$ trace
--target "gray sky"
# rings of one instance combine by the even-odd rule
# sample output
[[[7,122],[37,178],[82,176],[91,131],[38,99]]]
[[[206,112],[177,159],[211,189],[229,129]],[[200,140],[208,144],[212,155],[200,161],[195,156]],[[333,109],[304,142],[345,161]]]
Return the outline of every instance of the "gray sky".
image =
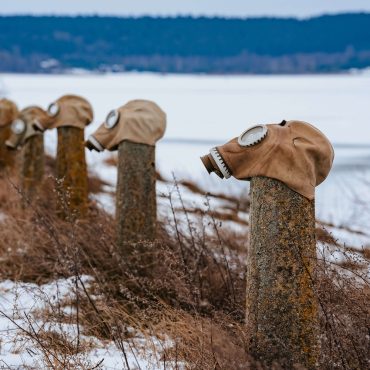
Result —
[[[334,13],[352,11],[365,11],[370,12],[370,0],[129,0],[14,0],[0,0],[0,14],[64,14],[73,15],[80,14],[121,15],[190,15],[204,15],[235,16],[242,17],[268,15],[275,16],[285,16],[306,17],[326,13]]]

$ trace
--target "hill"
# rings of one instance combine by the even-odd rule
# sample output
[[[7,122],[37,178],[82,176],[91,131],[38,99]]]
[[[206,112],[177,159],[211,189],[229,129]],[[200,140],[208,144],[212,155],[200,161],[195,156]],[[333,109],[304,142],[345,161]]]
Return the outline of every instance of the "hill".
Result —
[[[135,18],[91,17],[52,17],[12,16],[0,17],[0,71],[17,72],[58,72],[73,68],[81,68],[97,71],[117,71],[130,70],[187,73],[305,73],[336,72],[354,68],[363,68],[370,65],[370,14],[340,14],[342,15],[324,16],[304,20],[269,18],[235,19],[182,17],[176,18],[155,18],[147,17]]]

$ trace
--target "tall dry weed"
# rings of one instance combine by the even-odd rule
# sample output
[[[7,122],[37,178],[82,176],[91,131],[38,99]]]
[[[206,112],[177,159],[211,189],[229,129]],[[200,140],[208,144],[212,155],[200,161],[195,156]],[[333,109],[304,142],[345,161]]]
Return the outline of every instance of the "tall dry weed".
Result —
[[[247,234],[244,239],[220,227],[220,222],[210,208],[206,211],[199,210],[199,222],[195,223],[182,201],[179,187],[170,196],[169,220],[163,220],[158,226],[158,239],[154,242],[142,242],[131,245],[131,255],[124,255],[116,245],[114,219],[91,202],[87,220],[70,222],[59,220],[55,215],[55,189],[53,175],[49,173],[39,200],[25,209],[19,206],[22,195],[13,179],[1,179],[0,193],[2,217],[0,231],[1,278],[40,284],[60,278],[73,278],[75,282],[74,299],[67,304],[76,307],[72,320],[81,331],[80,335],[88,335],[113,341],[121,352],[124,365],[129,368],[126,344],[130,339],[132,329],[151,337],[155,336],[161,344],[156,359],[156,366],[163,368],[216,369],[262,369],[263,367],[248,356],[243,328],[245,304],[245,265],[247,249]],[[332,250],[319,256],[319,268],[314,282],[315,290],[320,306],[321,334],[321,369],[366,369],[369,364],[369,341],[370,319],[368,302],[370,297],[369,283],[362,264],[370,262],[364,254],[360,270],[354,253],[347,258],[354,264],[335,264],[329,257]],[[84,368],[73,355],[82,351],[82,343],[68,341],[68,336],[39,332],[30,336],[43,350],[49,367],[57,369],[61,368],[55,357],[63,359],[66,368]],[[65,320],[52,305],[49,312],[44,312],[45,319]],[[180,199],[181,209],[174,209],[173,197]],[[85,275],[91,276],[94,282],[87,286],[83,279]],[[186,222],[185,230],[179,223],[180,218]],[[327,232],[321,230],[322,238],[330,236]],[[168,231],[168,224],[173,225],[172,232]],[[99,189],[99,185],[95,180],[94,187]]]

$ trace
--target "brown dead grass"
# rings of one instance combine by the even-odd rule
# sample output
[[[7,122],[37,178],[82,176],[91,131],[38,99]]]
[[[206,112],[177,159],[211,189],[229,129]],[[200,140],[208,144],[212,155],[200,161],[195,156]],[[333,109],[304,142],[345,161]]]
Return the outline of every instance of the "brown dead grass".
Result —
[[[245,258],[246,248],[244,239],[238,238],[232,233],[217,233],[211,236],[189,225],[189,233],[180,232],[169,235],[165,224],[158,224],[158,240],[152,243],[144,242],[131,245],[131,256],[124,255],[116,246],[114,220],[94,205],[90,205],[88,218],[84,221],[64,222],[55,217],[55,194],[51,162],[41,197],[37,203],[23,210],[19,204],[21,195],[17,192],[15,179],[0,179],[0,211],[7,215],[0,228],[1,279],[43,283],[62,277],[75,276],[80,292],[73,303],[78,308],[78,320],[84,334],[114,341],[119,349],[121,343],[131,336],[126,327],[131,327],[143,333],[155,334],[159,338],[171,337],[172,345],[168,346],[164,339],[160,363],[180,364],[185,361],[188,369],[263,369],[261,365],[252,360],[246,352],[247,342],[243,331],[245,303]],[[321,309],[321,340],[322,346],[321,369],[366,369],[369,353],[369,325],[370,319],[368,303],[370,296],[369,285],[359,278],[357,270],[353,271],[349,263],[344,267],[354,273],[342,274],[342,268],[331,264],[323,259],[320,263],[315,288]],[[76,349],[57,335],[42,333],[44,346],[63,352],[66,357]],[[83,274],[93,276],[95,283],[87,289],[80,278]],[[217,229],[216,215],[211,213],[202,216],[208,218],[208,227]],[[317,230],[320,240],[332,241],[326,232]]]

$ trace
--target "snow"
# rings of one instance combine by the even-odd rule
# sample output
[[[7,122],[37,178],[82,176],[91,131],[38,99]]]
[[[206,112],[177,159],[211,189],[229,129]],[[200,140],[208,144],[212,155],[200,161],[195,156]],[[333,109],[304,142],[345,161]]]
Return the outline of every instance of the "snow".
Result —
[[[14,282],[7,280],[0,283],[0,368],[10,368],[23,369],[27,368],[36,369],[44,368],[45,357],[38,343],[29,336],[25,334],[25,330],[30,331],[34,328],[36,332],[42,331],[58,333],[67,338],[74,344],[77,339],[77,324],[61,323],[49,321],[41,321],[39,311],[58,307],[69,298],[73,298],[75,293],[75,285],[74,278],[56,280],[51,283],[39,286],[35,284]],[[101,362],[99,369],[121,369],[125,368],[122,352],[118,350],[113,342],[99,340],[93,337],[80,335],[80,342],[89,345],[88,349],[71,357],[75,364],[80,363],[91,366],[85,368],[91,368]],[[162,348],[171,344],[168,339],[160,340],[155,337],[146,336],[132,329],[128,328],[132,335],[130,341],[125,342],[125,352],[131,369],[153,369],[153,364],[159,363],[158,354]],[[81,279],[87,287],[92,281],[92,277],[82,275]],[[73,314],[74,310],[69,307],[62,307],[65,314]]]
[[[6,74],[0,75],[9,92],[9,96],[21,105],[39,104],[45,107],[53,100],[66,93],[82,94],[91,102],[95,111],[95,121],[87,133],[94,131],[98,124],[103,121],[109,111],[132,99],[141,98],[154,100],[166,111],[168,118],[167,138],[196,139],[223,141],[236,135],[252,124],[263,122],[279,122],[283,119],[299,119],[314,123],[320,129],[335,143],[368,143],[363,135],[364,131],[368,132],[369,113],[368,102],[370,91],[370,75],[278,76],[209,76],[141,74],[129,73],[125,74],[87,75],[28,75]]]
[[[220,144],[237,135],[252,124],[258,123],[279,122],[283,119],[300,119],[313,123],[328,136],[335,146],[334,166],[328,178],[316,190],[316,212],[319,219],[339,227],[348,226],[352,229],[367,230],[370,214],[370,143],[368,139],[370,132],[370,110],[368,106],[370,95],[370,74],[283,76],[219,76],[165,75],[146,73],[125,73],[127,74],[49,75],[1,74],[0,81],[9,98],[14,99],[21,108],[32,104],[38,104],[45,108],[55,99],[64,94],[73,93],[82,95],[92,103],[95,113],[95,120],[86,130],[86,136],[92,133],[104,119],[108,112],[132,99],[141,98],[154,100],[166,111],[168,119],[167,131],[164,139],[157,144],[157,168],[164,178],[172,180],[174,174],[178,180],[186,179],[192,181],[208,192],[242,196],[248,193],[249,183],[233,179],[222,180],[213,174],[209,177],[198,157],[207,153],[211,147]],[[114,214],[114,192],[117,174],[115,167],[106,165],[105,160],[114,154],[108,152],[100,153],[86,151],[89,169],[111,186],[109,192],[93,196],[109,213]],[[56,130],[45,133],[48,153],[56,155]],[[189,195],[200,206],[205,199],[197,199],[194,193]],[[160,187],[157,193],[164,192]]]
[[[303,76],[185,76],[130,73],[109,75],[30,75],[4,74],[0,76],[0,84],[10,99],[14,99],[21,108],[33,104],[44,107],[63,94],[71,93],[83,95],[92,103],[95,113],[94,122],[86,129],[86,136],[92,133],[104,119],[108,112],[132,99],[139,98],[154,100],[167,112],[168,126],[165,138],[158,143],[156,151],[157,168],[166,181],[157,181],[158,207],[159,218],[169,220],[168,229],[174,232],[170,197],[176,210],[208,209],[207,200],[202,194],[196,194],[183,185],[179,185],[182,203],[172,179],[192,181],[208,192],[239,196],[248,195],[249,183],[233,179],[223,180],[206,172],[198,157],[207,153],[211,147],[225,142],[255,123],[279,122],[283,119],[299,119],[313,123],[327,135],[335,145],[336,155],[333,168],[327,180],[316,189],[316,213],[320,220],[333,225],[326,227],[341,246],[320,246],[319,251],[334,262],[345,262],[346,254],[343,245],[359,250],[370,245],[368,222],[370,218],[370,111],[368,103],[370,96],[370,74]],[[63,333],[72,338],[76,335],[76,324],[40,323],[36,312],[73,294],[73,280],[67,279],[40,286],[9,281],[0,282],[0,331],[2,335],[0,345],[0,366],[41,368],[42,354],[36,344],[28,339],[4,314],[21,326],[28,327],[26,316],[31,317],[35,325]],[[114,197],[117,174],[116,167],[105,162],[115,154],[107,152],[101,153],[86,151],[89,171],[107,183],[100,194],[90,195],[112,216],[116,210]],[[96,364],[104,358],[103,369],[123,369],[122,355],[112,342],[103,342],[91,337],[83,337],[94,345],[81,360]],[[148,338],[137,332],[134,347],[141,347],[143,352],[132,352],[127,341],[127,352],[131,368],[156,368],[149,364],[158,363],[156,346],[161,347],[158,338]],[[190,212],[186,215],[179,210],[180,231],[187,233],[188,219],[194,224],[201,222],[200,217]],[[227,213],[230,206],[230,201],[209,197],[211,210]],[[239,234],[248,232],[248,226],[230,221],[222,221],[221,227]],[[45,133],[47,152],[53,156],[56,151],[56,131]],[[248,213],[238,212],[240,219],[248,220]],[[63,312],[73,315],[73,308],[66,306]],[[0,212],[0,223],[7,216]],[[90,277],[84,277],[87,285],[91,282]]]
[[[335,145],[336,155],[333,169],[329,177],[317,190],[317,214],[320,219],[339,225],[347,225],[365,228],[369,219],[370,189],[370,144],[368,139],[370,131],[370,112],[368,105],[370,94],[370,74],[283,76],[219,76],[165,75],[146,73],[128,73],[124,74],[52,75],[36,75],[2,74],[0,78],[9,97],[15,100],[21,108],[31,104],[38,104],[45,108],[55,99],[66,93],[80,94],[88,99],[94,107],[95,117],[93,124],[87,128],[86,135],[91,134],[105,118],[108,112],[132,99],[139,98],[155,100],[166,112],[169,120],[165,138],[157,144],[157,167],[166,178],[171,179],[173,171],[178,179],[191,179],[211,193],[248,194],[248,182],[232,180],[221,180],[213,175],[209,177],[198,157],[207,153],[212,146],[220,144],[237,135],[251,125],[257,123],[279,122],[283,119],[301,119],[312,123],[325,133]],[[116,173],[113,167],[102,166],[103,160],[112,154],[87,152],[88,167],[114,186],[116,179]],[[56,153],[56,132],[48,132],[46,136],[48,153]]]

